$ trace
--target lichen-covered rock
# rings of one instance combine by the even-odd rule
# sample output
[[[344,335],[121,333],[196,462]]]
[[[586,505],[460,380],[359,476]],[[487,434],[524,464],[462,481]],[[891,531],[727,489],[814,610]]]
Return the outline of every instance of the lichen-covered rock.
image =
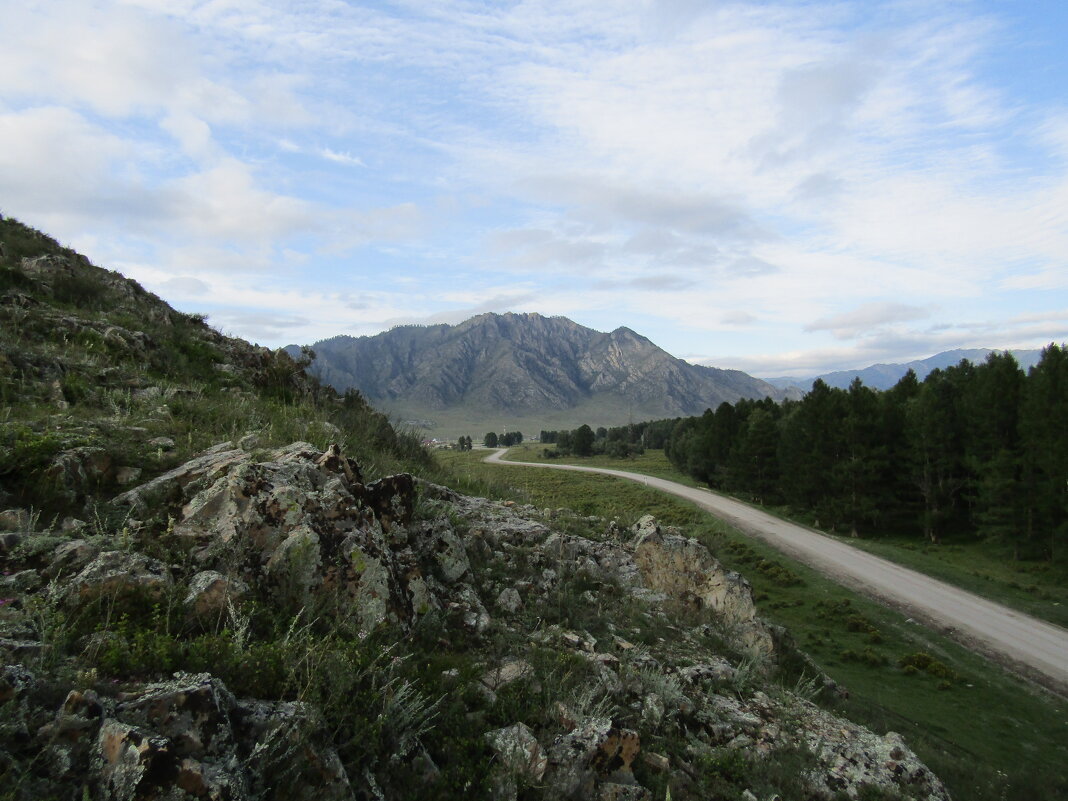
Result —
[[[508,587],[501,591],[496,600],[497,607],[509,614],[515,614],[522,608],[522,600],[518,591],[512,587]]]
[[[821,769],[810,775],[810,782],[822,797],[830,798],[842,792],[852,799],[858,798],[864,786],[874,787],[880,790],[933,801],[949,801],[950,797],[939,780],[906,745],[899,734],[892,732],[880,736],[858,725],[835,716],[805,701],[801,705],[803,738],[816,755]]]
[[[25,569],[8,575],[0,576],[0,595],[6,596],[10,594],[23,594],[37,589],[42,585],[43,579],[37,570]]]
[[[105,596],[115,596],[133,593],[143,593],[150,596],[159,596],[174,583],[167,566],[160,561],[135,552],[108,551],[98,554],[67,586],[67,596],[82,602]]]
[[[114,475],[113,459],[105,448],[84,446],[65,451],[57,455],[45,472],[46,477],[54,482],[58,493],[71,501],[81,498],[93,483],[104,481]]]
[[[413,482],[410,476],[392,476],[364,486],[359,467],[334,445],[324,453],[301,441],[271,452],[264,462],[254,462],[248,452],[220,445],[154,481],[119,497],[117,502],[136,506],[148,497],[167,496],[184,502],[172,533],[189,545],[202,568],[230,575],[238,572],[246,582],[261,584],[276,600],[302,606],[318,595],[347,596],[361,627],[369,631],[386,620],[408,625],[413,617],[413,600],[425,609],[436,608],[415,555],[408,548],[407,525],[411,520]],[[443,536],[444,547],[438,549],[445,578],[454,582],[469,569],[460,540]]]
[[[248,585],[242,580],[228,577],[216,571],[201,571],[193,576],[189,584],[189,589],[184,602],[196,616],[206,616],[225,612],[230,604],[239,602],[249,591]]]
[[[773,652],[773,639],[767,627],[757,616],[751,586],[740,574],[727,570],[696,540],[660,531],[651,518],[646,516],[635,526],[634,560],[640,570],[645,585],[695,607],[714,611],[718,617],[730,626],[732,638],[755,652],[767,655]]]
[[[610,718],[592,718],[581,723],[573,730],[556,738],[548,752],[549,769],[546,780],[551,797],[583,799],[594,797],[598,784],[605,783],[627,785],[636,785],[631,768],[640,751],[640,741],[637,733],[628,729],[616,728]]]
[[[174,680],[151,684],[104,708],[92,693],[69,695],[55,723],[42,732],[48,738],[52,751],[65,763],[78,764],[77,746],[95,726],[95,775],[101,797],[121,801],[156,801],[199,798],[227,801],[299,799],[303,801],[352,801],[353,793],[344,769],[333,747],[320,745],[321,729],[311,708],[295,702],[237,701],[220,681],[208,674],[177,674]]]
[[[193,482],[210,480],[219,476],[232,466],[248,460],[250,456],[247,452],[233,447],[232,443],[225,441],[208,449],[188,462],[114,498],[112,503],[119,506],[128,506],[136,514],[144,514],[159,506],[163,506],[180,498],[182,491]]]
[[[529,727],[522,723],[517,723],[512,726],[488,732],[485,736],[501,766],[509,773],[530,782],[536,783],[541,781],[548,765],[548,760],[536,737]]]
[[[532,666],[526,661],[515,658],[505,660],[500,664],[484,674],[481,680],[483,684],[491,690],[496,691],[516,681],[532,677],[534,673]]]
[[[480,634],[487,630],[491,623],[491,618],[474,588],[465,583],[459,585],[454,591],[453,596],[454,600],[449,604],[450,609],[458,611],[464,626],[473,631]]]
[[[75,539],[63,543],[56,547],[49,564],[44,573],[51,578],[57,578],[76,574],[85,568],[100,552],[100,547],[83,539]]]
[[[351,801],[353,792],[345,769],[333,748],[320,744],[320,728],[313,709],[302,703],[250,701],[241,704],[236,715],[240,722],[236,732],[241,744],[239,754],[248,771],[250,796],[278,801]]]
[[[103,798],[116,801],[137,801],[163,798],[164,788],[172,785],[177,776],[177,764],[169,740],[109,718],[101,727],[98,739],[98,750],[101,758],[100,779],[100,790]]]
[[[434,532],[431,544],[440,579],[447,584],[452,584],[464,576],[470,570],[470,563],[465,549],[460,539],[451,529],[446,528]]]
[[[124,697],[116,707],[115,716],[125,723],[143,728],[168,738],[171,752],[180,757],[202,759],[209,756],[219,757],[224,755],[234,747],[234,738],[231,729],[231,716],[237,702],[221,681],[207,673],[198,675],[178,674],[174,680],[152,684],[130,697]]]
[[[115,480],[118,485],[128,485],[133,483],[140,479],[142,472],[141,468],[129,466],[119,466],[115,472]]]
[[[17,698],[31,691],[36,685],[36,680],[33,674],[21,664],[4,665],[0,670],[0,704]]]
[[[34,519],[34,517],[28,510],[19,508],[13,508],[0,511],[0,531],[7,532],[19,532],[24,533],[31,530]]]

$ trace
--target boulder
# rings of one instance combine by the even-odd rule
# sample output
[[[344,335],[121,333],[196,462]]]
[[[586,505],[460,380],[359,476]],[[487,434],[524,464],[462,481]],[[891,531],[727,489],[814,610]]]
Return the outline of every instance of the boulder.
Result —
[[[50,562],[44,572],[49,578],[57,578],[78,573],[88,565],[100,552],[100,547],[83,539],[75,539],[60,544],[54,551]]]
[[[757,615],[751,586],[740,574],[725,569],[710,553],[707,548],[693,539],[662,532],[647,515],[634,528],[635,537],[634,558],[646,586],[698,609],[709,609],[727,626],[728,634],[738,644],[759,654],[771,655],[774,647],[771,633]]]
[[[542,780],[548,765],[548,760],[536,737],[529,727],[522,723],[517,723],[512,726],[488,732],[485,736],[502,768],[511,775],[531,783],[537,783]]]
[[[4,665],[0,670],[0,704],[22,696],[34,689],[37,685],[36,679],[32,673],[21,664]]]
[[[201,571],[193,576],[189,584],[189,590],[184,601],[194,615],[202,617],[224,613],[230,603],[237,602],[248,593],[249,587],[243,580],[230,578],[216,571]]]
[[[69,500],[73,501],[79,499],[94,484],[111,478],[114,474],[114,466],[112,457],[104,448],[85,446],[60,452],[45,471],[45,476],[54,482],[58,493]]]
[[[224,442],[210,448],[188,462],[114,498],[112,503],[119,506],[128,506],[136,514],[145,514],[158,505],[164,505],[180,498],[183,490],[193,482],[211,480],[221,475],[232,466],[248,460],[250,455],[244,451],[233,448],[232,443]]]
[[[167,738],[170,752],[180,758],[189,757],[199,759],[224,756],[234,747],[234,735],[231,728],[231,718],[236,705],[235,699],[219,679],[205,674],[177,674],[174,680],[151,684],[139,691],[122,699],[115,709],[115,717],[128,724]]]
[[[109,595],[121,595],[138,592],[157,597],[174,584],[166,564],[136,552],[110,551],[98,554],[67,586],[67,597],[82,602]]]
[[[549,749],[549,770],[546,780],[552,798],[597,798],[597,786],[605,783],[631,786],[636,785],[631,766],[640,752],[640,741],[636,731],[615,727],[610,718],[592,718],[583,722],[572,731],[557,737]]]
[[[28,510],[19,508],[13,508],[0,511],[0,531],[25,533],[31,531],[34,523],[34,516]]]
[[[522,600],[518,591],[514,588],[509,587],[501,591],[496,600],[496,606],[508,614],[515,614],[522,608]]]

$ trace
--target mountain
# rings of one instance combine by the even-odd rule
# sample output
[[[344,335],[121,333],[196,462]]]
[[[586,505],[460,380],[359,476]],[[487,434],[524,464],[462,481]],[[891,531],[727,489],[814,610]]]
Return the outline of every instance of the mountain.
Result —
[[[976,364],[984,362],[991,353],[1005,351],[984,349],[957,349],[941,352],[925,359],[902,363],[878,364],[856,370],[837,371],[806,378],[787,377],[769,378],[763,380],[780,389],[796,388],[807,392],[818,377],[831,387],[847,388],[858,376],[867,387],[883,390],[891,388],[911,369],[921,381],[933,370],[955,366],[965,359]],[[1041,356],[1041,350],[1008,350],[1025,371],[1036,364]]]
[[[461,410],[471,414],[564,419],[573,411],[576,422],[610,425],[638,419],[700,414],[707,408],[744,398],[785,397],[785,392],[742,372],[694,365],[674,357],[625,326],[604,334],[562,317],[546,317],[539,314],[486,313],[456,325],[404,326],[373,336],[358,337],[340,336],[314,343],[316,358],[310,371],[337,390],[358,389],[375,407],[418,417],[436,417]]]

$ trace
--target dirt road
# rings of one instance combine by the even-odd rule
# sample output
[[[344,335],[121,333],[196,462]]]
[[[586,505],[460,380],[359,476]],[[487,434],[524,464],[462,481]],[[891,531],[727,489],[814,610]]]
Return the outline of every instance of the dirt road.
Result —
[[[1031,617],[863,551],[802,526],[779,519],[747,505],[704,489],[694,488],[663,479],[613,469],[563,465],[502,461],[503,449],[487,457],[485,462],[607,474],[634,481],[688,500],[726,522],[852,588],[887,603],[991,657],[1014,668],[1062,694],[1068,694],[1068,630]]]

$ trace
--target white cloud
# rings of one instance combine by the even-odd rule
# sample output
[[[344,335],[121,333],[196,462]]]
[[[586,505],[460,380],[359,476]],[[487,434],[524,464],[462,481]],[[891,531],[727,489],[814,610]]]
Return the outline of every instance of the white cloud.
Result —
[[[337,152],[327,148],[323,148],[320,152],[323,158],[334,162],[352,166],[364,167],[366,166],[361,159],[346,152]]]
[[[923,319],[930,316],[930,311],[920,307],[888,302],[865,304],[852,310],[813,321],[804,327],[805,331],[814,331],[829,330],[839,339],[853,339],[890,324]]]
[[[618,325],[643,320],[642,333],[676,351],[768,354],[785,343],[797,362],[870,357],[881,347],[909,350],[973,336],[1023,337],[1059,331],[1057,320],[1009,321],[1063,294],[1068,256],[1068,126],[1063,108],[1040,107],[999,87],[983,69],[985,55],[1004,45],[1005,27],[972,3],[702,3],[691,0],[485,4],[452,1],[384,7],[335,2],[142,0],[121,3],[60,0],[0,7],[0,179],[7,213],[27,215],[67,241],[86,242],[98,255],[156,270],[159,289],[192,300],[199,280],[214,299],[233,296],[233,331],[284,331],[255,316],[257,301],[312,339],[333,333],[327,326],[368,326],[392,319],[449,317],[517,304],[530,311],[583,314]],[[922,312],[934,308],[948,327],[935,332]],[[324,304],[324,314],[297,313],[293,303]]]

